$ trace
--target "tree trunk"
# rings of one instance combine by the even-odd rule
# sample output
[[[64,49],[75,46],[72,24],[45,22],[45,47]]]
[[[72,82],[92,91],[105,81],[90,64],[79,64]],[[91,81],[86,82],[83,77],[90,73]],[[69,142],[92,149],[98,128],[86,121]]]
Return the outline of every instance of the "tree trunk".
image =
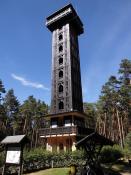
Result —
[[[121,128],[122,136],[123,148],[124,146],[124,124],[121,116],[120,120]]]
[[[35,149],[37,147],[38,141],[38,133],[36,129],[35,133],[36,137],[35,135]]]
[[[34,129],[33,127],[32,131],[31,144],[31,148],[33,148],[34,140]]]
[[[104,117],[104,125],[103,134],[106,138],[106,126],[107,114],[105,112]]]
[[[123,145],[122,133],[121,129],[120,118],[118,110],[116,108],[116,113],[118,124],[119,132],[120,140],[120,144],[123,149],[124,143]]]

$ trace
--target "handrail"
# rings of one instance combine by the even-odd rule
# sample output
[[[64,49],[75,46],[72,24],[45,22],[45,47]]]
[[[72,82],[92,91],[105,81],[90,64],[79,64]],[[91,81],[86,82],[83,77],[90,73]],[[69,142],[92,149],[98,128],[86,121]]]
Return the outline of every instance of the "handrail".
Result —
[[[47,128],[39,129],[39,135],[55,135],[68,134],[72,134],[73,133],[77,134],[77,127],[75,126],[66,126],[68,127],[64,126],[63,127],[49,128]]]

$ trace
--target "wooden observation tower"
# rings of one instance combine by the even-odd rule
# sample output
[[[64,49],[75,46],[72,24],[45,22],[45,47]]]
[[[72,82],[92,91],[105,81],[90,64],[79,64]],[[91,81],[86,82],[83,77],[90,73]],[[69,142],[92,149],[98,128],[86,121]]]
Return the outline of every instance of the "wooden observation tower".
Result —
[[[71,4],[70,4],[50,15],[46,20],[46,25],[48,29],[52,32],[52,80],[51,103],[51,107],[50,114],[46,116],[50,124],[49,128],[40,129],[39,134],[41,138],[46,140],[46,149],[52,151],[58,151],[63,150],[65,151],[72,150],[72,151],[76,149],[75,144],[78,140],[85,136],[88,132],[88,135],[91,131],[85,127],[85,118],[86,116],[83,111],[82,89],[81,84],[80,61],[79,51],[78,36],[83,33],[83,25],[80,19],[75,10]]]

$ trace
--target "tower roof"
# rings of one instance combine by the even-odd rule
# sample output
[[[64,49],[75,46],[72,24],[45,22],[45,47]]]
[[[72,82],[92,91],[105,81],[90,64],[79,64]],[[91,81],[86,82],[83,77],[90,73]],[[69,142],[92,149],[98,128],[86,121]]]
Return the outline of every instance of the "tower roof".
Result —
[[[79,35],[83,33],[83,24],[80,19],[72,5],[73,4],[69,4],[67,5],[54,13],[48,17],[46,19],[46,25],[47,27],[51,32],[56,29],[59,28],[65,24],[68,23],[72,24],[75,28],[75,29],[78,34]]]

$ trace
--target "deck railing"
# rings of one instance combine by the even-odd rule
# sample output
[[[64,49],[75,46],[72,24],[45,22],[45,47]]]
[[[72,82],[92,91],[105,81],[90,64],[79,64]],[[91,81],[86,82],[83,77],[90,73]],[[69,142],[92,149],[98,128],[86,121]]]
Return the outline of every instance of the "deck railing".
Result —
[[[71,134],[77,134],[77,127],[75,126],[70,126],[66,127],[62,126],[64,127],[49,128],[47,128],[39,129],[39,135],[42,135],[40,136],[45,135],[43,136],[50,135],[56,135]]]
[[[62,126],[64,127],[49,128],[45,128],[39,129],[39,134],[40,136],[55,135],[71,134],[81,135],[85,135],[90,133],[93,131],[90,131],[90,129],[80,127],[76,126],[66,126],[68,127]]]

